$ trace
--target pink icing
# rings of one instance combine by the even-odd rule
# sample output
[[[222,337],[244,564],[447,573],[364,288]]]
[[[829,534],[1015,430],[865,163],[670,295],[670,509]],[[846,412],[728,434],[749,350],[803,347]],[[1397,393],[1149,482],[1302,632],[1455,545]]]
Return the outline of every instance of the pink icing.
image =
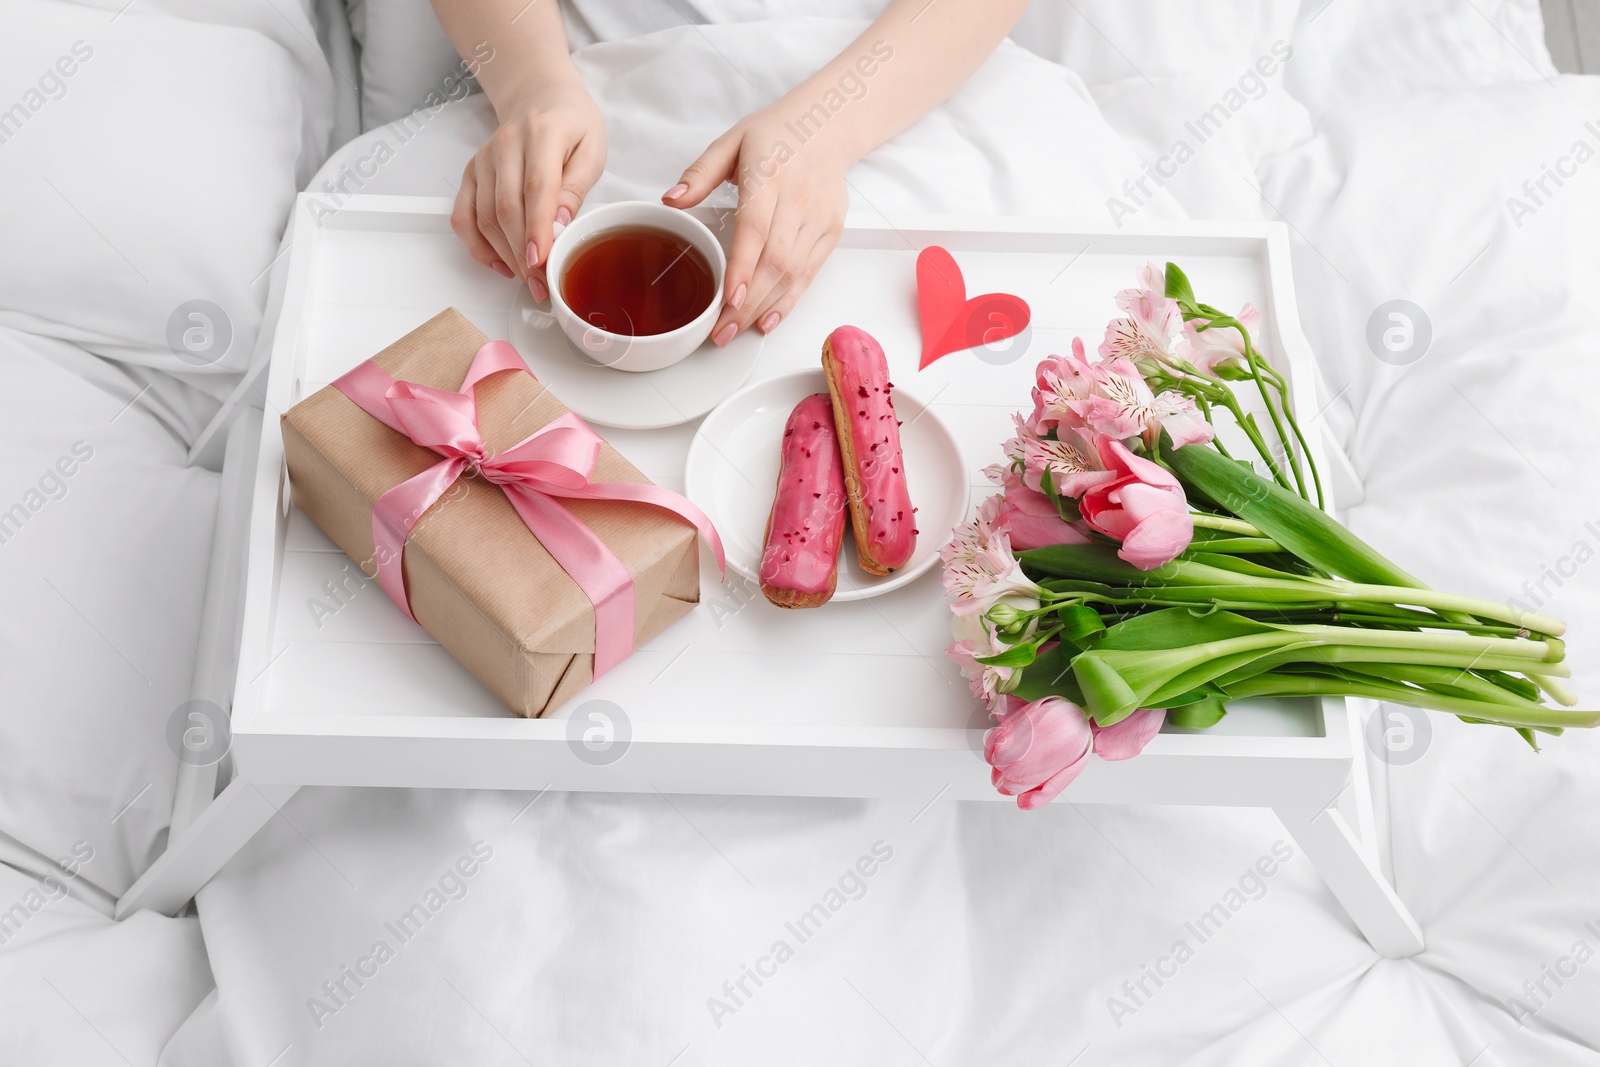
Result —
[[[863,330],[852,326],[841,326],[829,336],[829,345],[837,365],[836,380],[848,422],[847,430],[853,442],[861,489],[869,518],[867,543],[873,560],[890,570],[904,566],[913,554],[918,533],[906,481],[898,421],[894,411],[886,358],[879,343]]]
[[[812,594],[827,591],[836,564],[846,519],[845,485],[829,394],[823,393],[806,397],[795,407],[787,422],[782,445],[781,469],[770,519],[770,527],[759,573],[761,581],[768,586]]]

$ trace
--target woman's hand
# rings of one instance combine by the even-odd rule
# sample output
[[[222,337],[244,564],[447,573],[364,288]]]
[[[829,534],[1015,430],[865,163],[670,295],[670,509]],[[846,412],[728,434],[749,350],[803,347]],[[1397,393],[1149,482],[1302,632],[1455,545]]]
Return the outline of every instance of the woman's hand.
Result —
[[[699,203],[725,180],[738,185],[739,201],[725,281],[725,307],[712,334],[715,345],[724,346],[752,326],[768,334],[790,313],[839,239],[849,201],[845,175],[853,161],[847,152],[822,136],[799,143],[791,120],[787,122],[780,103],[750,115],[715,140],[684,173],[680,183],[662,197],[672,207],[687,208]]]
[[[552,245],[554,222],[569,223],[603,170],[607,153],[603,117],[571,65],[568,70],[521,91],[505,92],[494,102],[501,125],[466,166],[451,218],[452,227],[473,258],[505,276],[525,279],[534,298],[544,300],[548,294],[543,268]]]

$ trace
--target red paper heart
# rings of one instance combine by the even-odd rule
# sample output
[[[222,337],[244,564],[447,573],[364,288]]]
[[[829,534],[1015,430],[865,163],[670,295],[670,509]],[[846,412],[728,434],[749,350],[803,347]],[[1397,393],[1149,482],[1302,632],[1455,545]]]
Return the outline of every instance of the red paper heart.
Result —
[[[1011,294],[993,293],[967,299],[965,282],[959,267],[947,249],[936,245],[924,248],[918,256],[916,273],[923,344],[919,369],[925,368],[944,355],[998,342],[1020,334],[1030,322],[1030,309],[1025,301]]]

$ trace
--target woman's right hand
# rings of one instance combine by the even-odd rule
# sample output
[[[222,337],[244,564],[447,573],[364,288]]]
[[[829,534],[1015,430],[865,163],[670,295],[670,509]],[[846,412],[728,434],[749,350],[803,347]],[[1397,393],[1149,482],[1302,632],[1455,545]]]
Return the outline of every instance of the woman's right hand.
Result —
[[[467,164],[451,217],[452,228],[473,258],[505,276],[525,279],[533,296],[541,301],[549,296],[543,268],[550,252],[555,222],[566,224],[576,215],[587,193],[603,172],[607,150],[603,116],[574,68],[520,91],[505,94],[504,107],[497,102],[498,129]]]

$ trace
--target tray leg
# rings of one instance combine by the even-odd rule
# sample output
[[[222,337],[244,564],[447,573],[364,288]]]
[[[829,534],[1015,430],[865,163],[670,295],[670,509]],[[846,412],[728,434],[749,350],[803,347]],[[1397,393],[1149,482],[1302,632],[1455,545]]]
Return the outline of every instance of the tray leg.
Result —
[[[1337,809],[1279,807],[1274,810],[1298,845],[1302,848],[1374,949],[1385,958],[1404,958],[1422,951],[1426,945],[1421,929],[1379,869],[1374,855],[1357,839]]]
[[[259,786],[236,777],[194,821],[171,841],[167,849],[117,902],[115,917],[120,920],[132,912],[148,908],[169,915],[176,913],[255,835],[299,789],[298,785]]]

